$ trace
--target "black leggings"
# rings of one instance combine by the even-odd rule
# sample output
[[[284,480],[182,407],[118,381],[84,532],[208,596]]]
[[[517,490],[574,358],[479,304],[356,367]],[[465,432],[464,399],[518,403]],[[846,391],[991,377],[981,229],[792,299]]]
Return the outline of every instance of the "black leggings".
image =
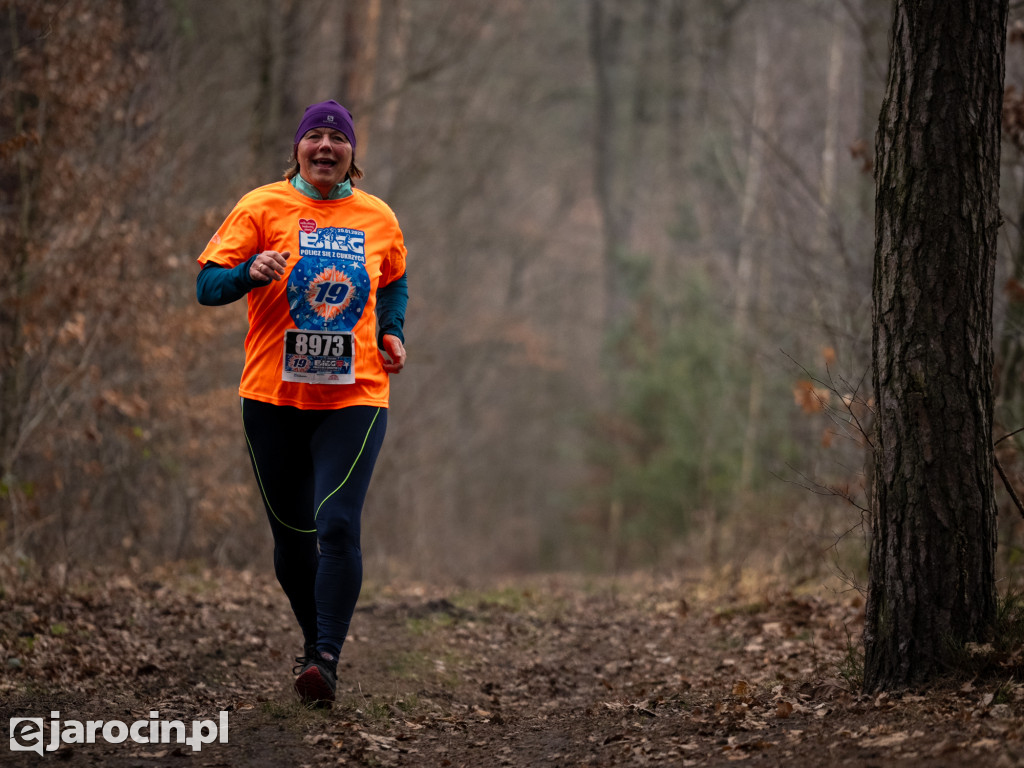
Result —
[[[336,659],[343,645],[361,588],[362,566],[360,543],[361,512],[374,466],[386,432],[387,408],[369,406],[355,406],[332,410],[306,410],[242,399],[243,424],[253,467],[273,532],[275,572],[302,629],[306,646],[330,653]]]

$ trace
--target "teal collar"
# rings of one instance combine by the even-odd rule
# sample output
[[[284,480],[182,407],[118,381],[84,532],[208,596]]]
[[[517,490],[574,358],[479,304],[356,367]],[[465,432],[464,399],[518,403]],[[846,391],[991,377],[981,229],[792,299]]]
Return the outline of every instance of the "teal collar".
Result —
[[[316,187],[310,184],[298,173],[290,179],[291,185],[299,192],[308,197],[317,200],[327,199],[328,200],[335,200],[347,197],[352,194],[351,180],[347,178],[333,188],[328,196],[324,198]]]

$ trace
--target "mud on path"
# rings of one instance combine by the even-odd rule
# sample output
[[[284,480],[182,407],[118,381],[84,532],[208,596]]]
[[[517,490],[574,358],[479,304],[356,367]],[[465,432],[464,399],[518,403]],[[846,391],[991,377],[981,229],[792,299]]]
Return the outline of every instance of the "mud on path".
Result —
[[[4,719],[32,717],[132,722],[158,711],[161,720],[214,720],[228,711],[229,740],[194,751],[188,744],[71,744],[43,755],[0,748],[0,765],[143,766],[399,766],[497,768],[504,766],[717,766],[738,762],[777,766],[1024,766],[1024,691],[1016,665],[983,677],[959,678],[939,690],[867,698],[851,691],[859,670],[856,642],[861,630],[862,604],[857,593],[792,591],[763,581],[719,587],[695,579],[537,577],[479,591],[407,585],[365,589],[342,660],[337,704],[329,711],[306,711],[293,696],[291,665],[301,646],[285,600],[270,577],[228,571],[192,573],[178,569],[137,577],[123,575],[64,589],[6,580],[0,600],[0,713]]]

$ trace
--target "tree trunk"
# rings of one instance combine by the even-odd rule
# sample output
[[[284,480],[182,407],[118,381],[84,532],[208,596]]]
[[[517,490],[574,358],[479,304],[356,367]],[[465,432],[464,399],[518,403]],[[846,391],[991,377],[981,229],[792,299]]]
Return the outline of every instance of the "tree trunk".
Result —
[[[629,224],[628,207],[622,204],[621,197],[615,194],[617,187],[624,185],[618,160],[618,142],[621,126],[617,117],[614,76],[619,66],[622,53],[622,10],[613,4],[607,5],[605,0],[591,0],[589,20],[589,44],[595,79],[595,125],[599,127],[594,132],[594,185],[600,209],[603,232],[605,276],[606,310],[610,337],[633,313],[633,304],[623,270],[629,244],[628,231]]]
[[[996,527],[992,466],[992,310],[998,212],[1000,126],[1007,2],[977,3],[972,0],[901,0],[896,4],[890,72],[877,138],[873,359],[876,412],[875,476],[865,641],[865,688],[871,692],[926,682],[943,671],[949,649],[987,637],[995,614],[994,564]]]
[[[23,336],[25,319],[23,311],[29,291],[27,276],[31,234],[34,228],[35,210],[33,203],[38,182],[23,150],[14,155],[9,176],[11,212],[7,227],[0,227],[7,235],[7,245],[0,259],[5,276],[4,283],[0,289],[0,431],[0,483],[9,511],[5,532],[2,524],[4,515],[0,515],[0,532],[6,533],[6,541],[0,538],[0,545],[15,541],[19,531],[19,494],[15,468],[19,455],[22,427],[28,417],[27,411],[30,389],[24,384],[27,378],[27,356]],[[24,99],[20,89],[14,89],[11,96],[13,108],[13,139],[10,144],[20,141],[27,143],[30,135],[26,129]],[[15,52],[21,48],[18,11],[12,3],[7,10],[8,39],[4,41]],[[7,82],[20,82],[19,57],[11,56],[1,70]]]
[[[833,9],[832,36],[829,48],[829,62],[827,72],[825,126],[822,151],[819,196],[820,208],[818,221],[817,246],[823,256],[831,252],[830,242],[835,233],[836,202],[838,182],[838,157],[841,111],[845,95],[842,89],[842,73],[845,54],[845,33],[843,26],[846,10],[838,2]]]
[[[294,111],[285,111],[283,103],[287,90],[284,86],[288,66],[289,42],[296,33],[293,14],[285,13],[278,3],[267,2],[260,5],[252,5],[251,10],[257,17],[257,25],[260,42],[253,52],[252,66],[258,77],[257,95],[252,109],[251,138],[251,150],[254,179],[276,178],[287,165],[288,156],[281,151],[280,136],[289,134],[296,119]],[[289,128],[282,131],[284,124]]]
[[[734,315],[735,336],[739,343],[737,353],[747,356],[745,349],[754,349],[752,309],[764,309],[771,276],[770,244],[765,236],[770,227],[772,197],[767,188],[766,171],[769,141],[773,141],[775,133],[775,84],[771,76],[772,44],[776,31],[771,14],[766,14],[757,28],[755,46],[754,103],[741,208],[739,243],[735,283],[736,291]],[[750,356],[751,379],[747,396],[747,415],[742,444],[738,483],[740,504],[744,502],[752,486],[763,396],[764,371],[755,353]]]
[[[381,11],[380,0],[369,0],[355,4],[346,4],[344,16],[344,45],[340,91],[353,114],[361,157],[365,156],[374,133],[371,129],[366,111],[373,98],[376,82],[378,62],[378,42]]]
[[[392,200],[396,193],[396,174],[398,165],[395,159],[401,100],[399,96],[403,82],[408,76],[413,24],[413,15],[407,3],[395,0],[382,7],[381,29],[387,30],[380,52],[384,64],[377,80],[379,91],[377,95],[384,94],[383,100],[373,105],[372,126],[378,146],[383,143],[386,148],[377,150],[373,166],[375,185],[384,199]],[[368,153],[361,149],[360,156],[366,158]]]

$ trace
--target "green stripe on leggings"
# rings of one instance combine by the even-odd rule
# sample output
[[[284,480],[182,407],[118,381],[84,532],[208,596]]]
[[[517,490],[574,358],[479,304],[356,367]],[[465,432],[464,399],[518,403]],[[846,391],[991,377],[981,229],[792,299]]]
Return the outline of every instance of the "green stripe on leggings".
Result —
[[[243,431],[245,434],[247,445],[252,458],[258,483],[260,487],[261,494],[269,511],[278,522],[285,527],[291,530],[302,533],[315,533],[316,529],[300,529],[286,523],[274,512],[273,508],[265,491],[254,452],[246,430],[244,424],[244,400],[242,401],[243,421]]]
[[[328,500],[344,486],[362,455],[368,441],[370,435],[380,412],[380,407],[378,407],[365,435],[360,450],[341,484],[325,497],[318,507],[314,516],[314,520],[316,519],[322,506]]]

